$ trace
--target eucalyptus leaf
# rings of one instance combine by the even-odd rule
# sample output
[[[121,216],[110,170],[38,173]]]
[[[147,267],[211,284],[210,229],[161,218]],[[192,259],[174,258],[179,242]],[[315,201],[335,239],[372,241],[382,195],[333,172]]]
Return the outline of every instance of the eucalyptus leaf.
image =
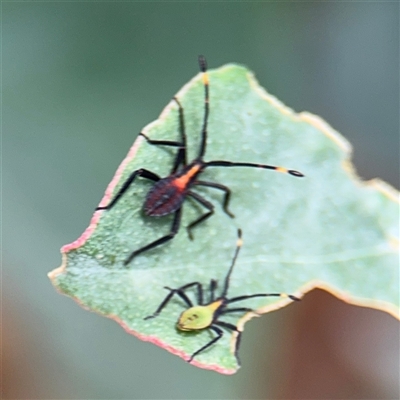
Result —
[[[172,300],[156,319],[143,320],[155,311],[168,292],[163,287],[176,288],[193,281],[200,281],[206,289],[211,279],[217,279],[221,288],[235,249],[237,227],[243,229],[244,244],[231,277],[228,297],[260,293],[286,292],[301,297],[308,291],[319,286],[349,303],[377,308],[397,316],[399,297],[398,242],[398,195],[395,190],[379,180],[363,182],[355,175],[350,160],[351,148],[347,141],[319,118],[307,113],[296,114],[264,91],[246,68],[236,65],[228,65],[209,72],[210,84],[210,113],[205,160],[229,160],[278,165],[304,172],[304,178],[253,168],[209,168],[201,175],[201,179],[224,184],[232,190],[230,208],[236,216],[233,220],[222,209],[222,192],[203,187],[193,189],[216,206],[214,215],[193,230],[194,240],[189,240],[185,227],[205,211],[189,198],[184,201],[181,229],[172,241],[137,256],[126,268],[122,263],[130,253],[167,233],[171,227],[172,215],[158,218],[145,216],[142,208],[146,194],[153,183],[139,177],[112,210],[95,212],[89,227],[78,240],[62,248],[63,260],[61,267],[48,274],[59,291],[73,298],[86,308],[116,320],[130,333],[144,340],[152,342],[185,359],[211,339],[213,333],[206,329],[195,333],[186,333],[176,330],[176,322],[185,305],[179,298]],[[135,169],[146,168],[165,178],[170,172],[176,152],[175,148],[150,145],[139,136],[117,171],[100,204],[107,205],[121,185]],[[198,154],[204,112],[203,83],[199,74],[179,91],[177,95],[184,109],[190,161]],[[220,341],[196,357],[191,364],[228,374],[237,371],[238,363],[233,353],[236,334],[227,331]],[[156,121],[142,130],[150,139],[179,140],[178,105],[172,100]],[[240,304],[263,313],[293,302],[275,298],[254,298]],[[255,314],[227,316],[223,319],[242,328],[243,324]],[[195,292],[188,290],[188,295],[195,303]]]

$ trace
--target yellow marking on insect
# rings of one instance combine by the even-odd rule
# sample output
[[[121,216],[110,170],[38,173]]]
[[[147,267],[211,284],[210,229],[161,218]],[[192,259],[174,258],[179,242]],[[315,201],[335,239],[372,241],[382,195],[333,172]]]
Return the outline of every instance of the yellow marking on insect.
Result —
[[[283,173],[287,173],[289,171],[285,168],[281,167],[276,167],[276,171]]]
[[[207,305],[206,307],[214,313],[221,305],[222,304],[222,300],[217,300]]]
[[[280,297],[284,298],[288,298],[289,297],[288,294],[284,293],[282,293],[281,292]]]
[[[208,75],[207,73],[203,73],[203,81],[204,85],[208,85],[209,83]]]
[[[177,325],[177,329],[184,331],[194,331],[198,330],[205,329],[211,326],[213,322],[214,313],[216,312],[223,302],[223,300],[216,300],[210,304],[198,306],[194,306],[182,312],[178,320]]]
[[[173,181],[173,185],[180,189],[181,190],[185,189],[185,188],[193,176],[197,174],[200,170],[200,166],[199,165],[195,165],[190,169],[182,176],[178,178],[177,178]]]
[[[239,238],[237,241],[237,247],[241,247],[243,245],[243,241],[242,238]]]

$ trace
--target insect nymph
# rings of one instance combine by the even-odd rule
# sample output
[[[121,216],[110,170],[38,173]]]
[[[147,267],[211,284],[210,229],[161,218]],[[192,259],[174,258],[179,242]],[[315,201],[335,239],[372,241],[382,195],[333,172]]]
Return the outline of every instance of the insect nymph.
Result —
[[[214,212],[214,205],[191,189],[195,186],[203,186],[219,190],[224,192],[223,209],[230,217],[234,217],[233,213],[228,209],[231,192],[228,187],[219,183],[199,180],[199,175],[208,167],[249,167],[274,170],[283,173],[287,173],[299,178],[304,175],[297,171],[271,165],[242,162],[234,162],[222,160],[204,161],[207,142],[207,128],[209,113],[209,84],[206,61],[203,56],[199,56],[200,69],[203,73],[204,95],[204,115],[201,133],[201,142],[197,156],[192,162],[188,163],[187,158],[187,150],[184,117],[184,110],[178,99],[174,98],[179,110],[180,141],[152,140],[143,133],[139,134],[151,145],[177,147],[177,151],[172,169],[169,175],[163,178],[153,172],[143,168],[133,171],[107,206],[99,206],[95,210],[109,210],[113,208],[135,180],[139,176],[155,182],[153,186],[149,191],[144,202],[144,211],[147,216],[159,217],[174,214],[171,228],[169,233],[132,252],[124,261],[124,265],[129,264],[132,259],[139,254],[158,246],[172,239],[177,233],[180,227],[183,203],[186,197],[190,197],[208,210],[187,226],[187,231],[190,239],[193,239],[192,228],[209,218]]]
[[[146,317],[145,320],[157,317],[170,301],[174,295],[179,296],[186,304],[189,307],[181,313],[176,326],[179,331],[197,331],[209,329],[215,332],[216,336],[203,346],[192,354],[187,361],[191,362],[193,358],[217,342],[223,336],[223,332],[222,328],[237,332],[235,351],[235,355],[239,365],[238,352],[240,343],[241,333],[237,326],[227,322],[221,321],[220,317],[229,313],[236,313],[255,312],[252,308],[246,307],[241,307],[229,308],[230,304],[256,297],[282,297],[297,301],[301,300],[295,296],[284,293],[263,293],[239,296],[231,298],[227,298],[231,274],[237,258],[240,249],[242,245],[241,230],[238,230],[238,240],[232,263],[225,278],[223,288],[219,297],[215,298],[215,291],[217,287],[217,280],[211,279],[209,288],[210,294],[208,302],[203,302],[203,285],[199,282],[192,282],[175,289],[168,287],[164,287],[170,292],[152,315]],[[197,305],[194,305],[185,292],[188,288],[197,287]]]

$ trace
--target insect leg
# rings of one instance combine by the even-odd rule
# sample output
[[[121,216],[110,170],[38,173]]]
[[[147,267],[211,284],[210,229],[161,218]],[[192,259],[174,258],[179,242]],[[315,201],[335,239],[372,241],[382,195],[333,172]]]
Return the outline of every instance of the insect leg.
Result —
[[[237,332],[236,340],[235,345],[235,351],[234,353],[238,363],[240,366],[240,360],[238,354],[241,338],[241,336],[242,332],[238,330],[238,329],[235,325],[222,321],[215,321],[214,324],[233,331]]]
[[[202,132],[202,137],[201,142],[198,159],[202,159],[205,153],[207,140],[207,127],[209,111],[209,81],[207,71],[207,65],[205,57],[200,55],[198,58],[200,69],[203,74],[204,96],[204,114]]]
[[[289,298],[292,300],[296,301],[300,301],[300,299],[292,295],[289,295],[285,293],[272,293],[270,294],[260,294],[246,295],[233,298],[226,301],[226,304],[239,301],[245,300],[250,298],[259,297],[278,297]]]
[[[157,317],[165,306],[167,305],[173,296],[176,292],[175,290],[168,288],[166,288],[170,290],[170,292],[161,303],[154,313],[144,318],[144,320],[146,320]],[[191,303],[189,299],[188,299],[184,300],[186,301],[187,300],[190,305]]]
[[[124,183],[115,196],[111,202],[106,206],[100,206],[96,208],[96,212],[98,210],[110,210],[118,201],[134,181],[137,176],[141,176],[142,177],[156,182],[160,180],[161,178],[156,174],[148,170],[144,169],[139,169],[135,171],[134,171]]]
[[[148,137],[141,133],[140,135],[144,137],[145,137],[148,142],[149,143],[155,145],[161,145],[179,147],[179,149],[174,161],[174,164],[170,174],[172,174],[176,172],[180,164],[183,163],[184,167],[186,164],[186,149],[182,143],[173,141],[150,140]]]
[[[166,235],[137,250],[131,253],[129,257],[124,261],[124,265],[127,266],[131,261],[134,257],[143,252],[153,248],[162,244],[170,240],[175,236],[179,229],[181,220],[182,208],[180,208],[175,212],[173,222],[171,227],[171,231]]]
[[[179,111],[179,126],[181,141],[154,140],[150,139],[145,134],[141,133],[139,134],[144,137],[149,144],[156,145],[162,145],[166,146],[179,147],[179,150],[175,158],[174,164],[172,169],[171,174],[175,173],[181,163],[185,166],[187,165],[186,140],[183,108],[180,103],[178,99],[175,97],[172,99],[177,103]]]
[[[223,210],[232,218],[234,218],[234,214],[228,209],[229,200],[230,200],[231,191],[227,186],[220,184],[212,182],[204,181],[195,181],[194,180],[193,185],[197,185],[202,186],[215,188],[221,190],[225,192],[223,203]]]
[[[187,164],[187,152],[186,154],[187,143],[185,130],[184,113],[182,105],[176,97],[174,97],[174,99],[178,106],[179,112],[179,125],[181,140],[181,148],[180,150],[182,154],[181,154],[183,165],[186,166]],[[179,165],[178,161],[176,160],[173,170],[172,169],[171,174],[175,172],[176,172],[177,169]]]
[[[217,287],[217,281],[213,279],[211,279],[210,284],[210,303],[214,302],[215,298],[215,290]]]
[[[193,358],[206,349],[218,341],[223,335],[223,331],[219,328],[213,325],[212,324],[209,328],[216,332],[218,336],[215,337],[209,342],[198,350],[192,354],[188,361],[190,363],[193,359]]]
[[[161,145],[175,147],[182,147],[182,143],[177,141],[158,140],[153,140],[151,139],[143,133],[142,132],[138,135],[144,137],[147,142],[148,143],[152,145]]]
[[[187,195],[190,196],[201,204],[209,210],[209,211],[204,214],[197,219],[193,222],[188,225],[187,228],[188,235],[191,240],[193,240],[193,234],[191,233],[191,229],[211,216],[214,212],[214,206],[209,202],[199,195],[198,194],[188,190]]]
[[[185,285],[177,289],[174,289],[178,292],[182,292],[183,294],[183,291],[193,286],[197,286],[197,299],[198,305],[203,305],[203,288],[201,283],[196,281]],[[191,307],[194,305],[188,305]]]
[[[229,313],[238,312],[255,312],[252,308],[244,307],[240,307],[238,308],[227,308],[218,313],[220,314],[220,315]]]
[[[203,294],[202,285],[200,282],[192,282],[181,287],[177,289],[173,289],[169,287],[163,287],[170,291],[163,301],[154,313],[144,318],[145,320],[157,317],[165,306],[169,303],[174,294],[178,295],[187,305],[189,307],[193,307],[193,304],[189,297],[183,292],[187,289],[193,286],[197,286],[197,294],[199,305],[203,304],[202,301],[202,292]]]
[[[305,176],[300,172],[295,170],[289,170],[283,167],[263,164],[259,164],[243,162],[234,162],[218,160],[214,160],[216,161],[212,161],[205,163],[206,167],[218,166],[219,167],[252,167],[257,168],[274,170],[278,172],[291,174],[292,175],[297,177],[301,177]]]

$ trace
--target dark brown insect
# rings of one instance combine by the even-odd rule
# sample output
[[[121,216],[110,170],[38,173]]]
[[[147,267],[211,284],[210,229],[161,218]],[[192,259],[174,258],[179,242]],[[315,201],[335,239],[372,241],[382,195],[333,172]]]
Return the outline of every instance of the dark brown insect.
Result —
[[[187,196],[192,198],[206,208],[208,211],[187,226],[189,238],[193,240],[192,228],[209,218],[214,212],[214,205],[190,189],[194,186],[204,186],[224,191],[223,209],[231,218],[235,217],[228,208],[231,192],[227,186],[217,183],[199,180],[197,178],[207,167],[250,167],[274,170],[283,173],[287,173],[297,177],[305,176],[297,171],[271,165],[218,160],[205,162],[203,158],[206,150],[207,136],[207,127],[209,112],[209,84],[206,61],[203,56],[199,56],[199,66],[203,74],[204,94],[204,115],[199,153],[195,159],[188,164],[187,159],[187,150],[183,108],[177,98],[173,98],[179,107],[180,141],[152,140],[144,134],[140,133],[150,145],[178,147],[173,167],[169,176],[162,178],[156,174],[146,169],[135,170],[123,184],[115,196],[107,206],[96,207],[96,210],[111,210],[138,176],[154,181],[154,185],[147,194],[144,205],[145,215],[159,217],[175,213],[170,232],[166,235],[132,252],[123,263],[128,265],[132,259],[139,254],[162,244],[172,239],[178,231],[180,226],[182,210],[182,205]]]

